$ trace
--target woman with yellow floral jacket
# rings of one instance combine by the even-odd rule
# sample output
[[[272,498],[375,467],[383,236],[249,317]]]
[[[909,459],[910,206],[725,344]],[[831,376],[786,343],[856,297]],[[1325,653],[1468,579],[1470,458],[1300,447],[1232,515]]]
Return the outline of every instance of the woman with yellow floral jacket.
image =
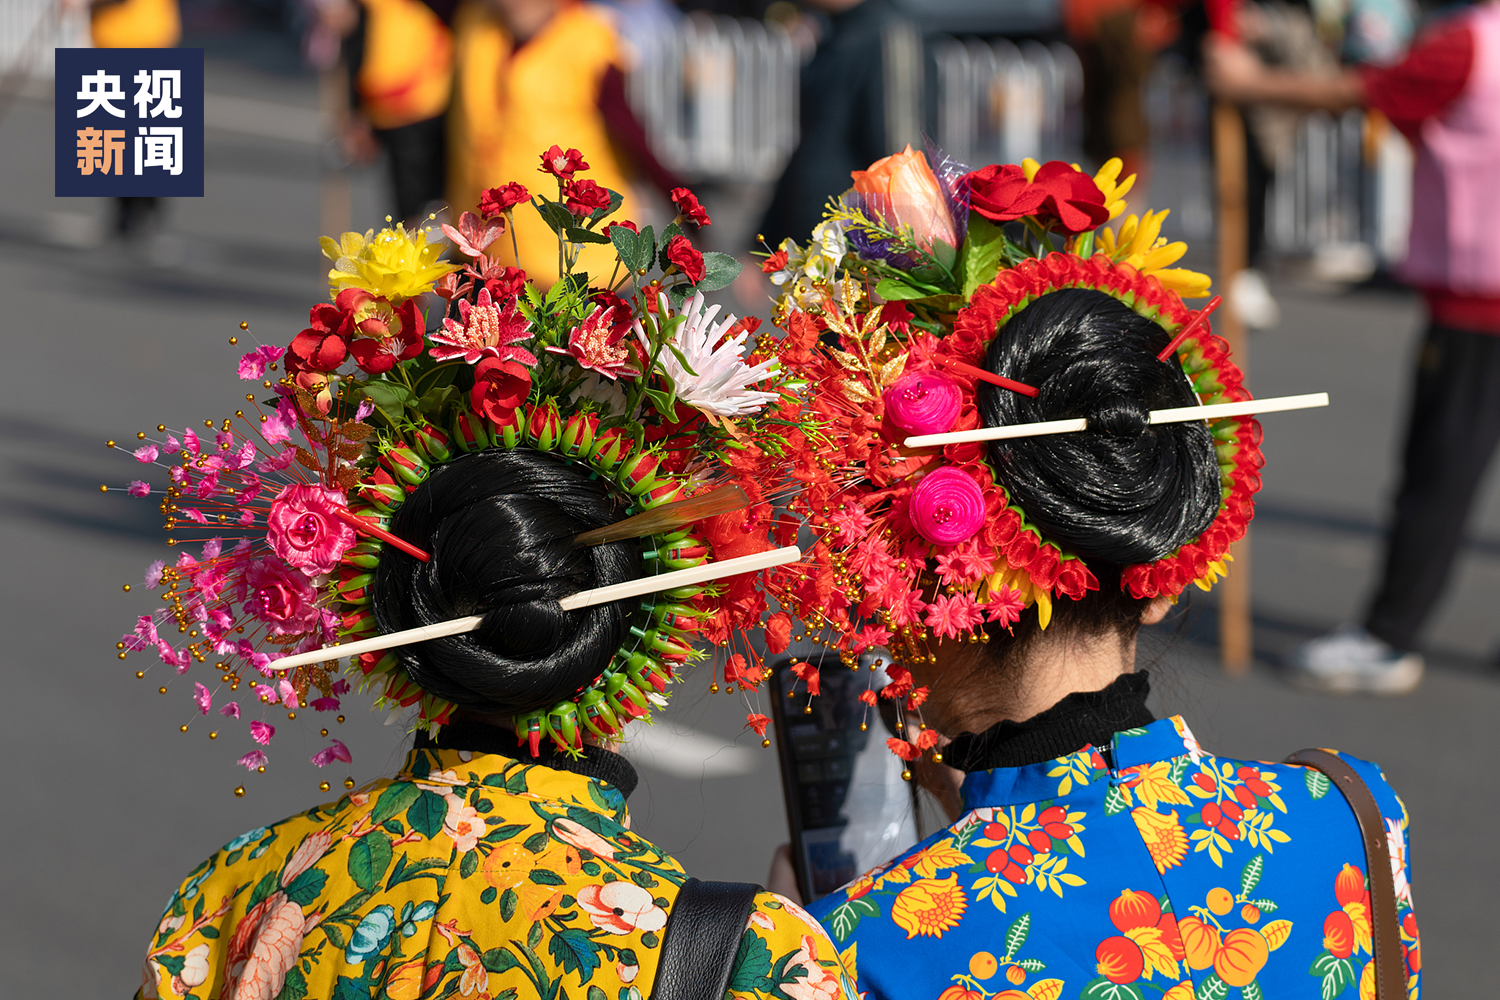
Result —
[[[248,723],[245,769],[264,772],[276,731],[339,709],[350,688],[338,660],[394,714],[409,706],[417,740],[401,770],[292,817],[238,836],[188,875],[150,938],[139,997],[203,1000],[432,1000],[436,998],[634,1000],[656,992],[664,948],[695,957],[696,924],[671,922],[688,879],[681,866],[631,829],[625,801],[637,782],[632,766],[609,748],[628,725],[665,706],[666,686],[702,655],[697,639],[724,646],[761,627],[767,552],[783,564],[798,554],[746,520],[751,499],[790,483],[790,466],[772,447],[799,427],[791,387],[766,357],[747,356],[745,326],[704,309],[702,295],[734,279],[733,259],[694,252],[678,228],[596,235],[621,196],[590,180],[575,149],[553,192],[530,196],[514,182],[443,230],[453,248],[401,227],[325,240],[330,295],[286,348],[263,344],[240,358],[239,375],[260,385],[215,432],[165,427],[133,453],[144,464],[169,456],[165,490],[133,482],[132,495],[158,494],[181,557],[147,571],[164,604],[118,643],[121,658],[140,652],[168,667],[168,683],[190,684],[198,711]],[[726,929],[728,992],[746,1000],[857,1000],[839,955],[817,923],[792,902],[761,890]],[[512,216],[536,210],[553,235],[560,277],[548,295],[498,258]],[[625,254],[612,287],[575,273],[577,245],[591,241]],[[315,765],[352,761],[348,749],[324,729]],[[745,555],[757,564],[722,570],[735,585],[706,587],[720,563]],[[459,622],[435,637],[425,627]],[[424,317],[423,301],[446,302]]]
[[[869,644],[890,649],[889,684],[864,696],[904,719],[888,745],[944,803],[951,825],[810,907],[841,948],[854,948],[860,989],[873,1000],[1246,1000],[1375,996],[1369,864],[1393,872],[1401,943],[1382,956],[1405,998],[1420,992],[1420,953],[1408,879],[1406,812],[1374,764],[1345,758],[1372,791],[1385,825],[1370,861],[1353,812],[1322,772],[1306,767],[1217,757],[1202,750],[1181,718],[1154,718],[1146,674],[1135,670],[1137,629],[1160,621],[1189,583],[1206,590],[1228,571],[1229,545],[1244,535],[1261,478],[1259,410],[1223,343],[1182,299],[1208,295],[1206,277],[1170,267],[1187,248],[1159,239],[1161,214],[1107,225],[1124,207],[1117,159],[1092,178],[1065,162],[967,167],[907,150],[854,174],[854,188],[835,201],[807,247],[785,242],[764,266],[784,291],[777,322],[808,350],[783,362],[813,388],[808,410],[829,422],[800,501],[823,529],[806,586],[823,609],[823,642],[853,655]]]

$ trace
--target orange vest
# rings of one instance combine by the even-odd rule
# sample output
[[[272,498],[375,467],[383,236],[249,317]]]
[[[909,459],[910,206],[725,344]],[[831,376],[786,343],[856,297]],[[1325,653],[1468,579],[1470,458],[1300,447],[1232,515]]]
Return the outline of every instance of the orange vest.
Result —
[[[429,6],[416,0],[362,0],[367,12],[364,57],[358,74],[357,85],[364,113],[374,127],[381,129],[395,128],[437,117],[447,109],[452,86],[453,44],[451,33]]]
[[[451,116],[450,201],[455,211],[473,210],[483,189],[517,180],[533,192],[558,200],[555,178],[538,172],[540,154],[553,145],[581,150],[590,168],[580,175],[623,194],[625,201],[612,218],[630,218],[634,200],[609,141],[597,101],[603,75],[617,60],[617,35],[606,21],[581,3],[566,7],[516,53],[506,32],[481,3],[468,3],[456,16],[457,90]],[[520,205],[513,214],[520,267],[545,287],[556,281],[558,241],[533,208]],[[588,271],[598,283],[607,279],[616,259],[612,248],[602,245],[585,245],[575,270]],[[498,242],[506,258],[512,257],[509,233]]]
[[[181,32],[179,12],[177,0],[125,0],[119,3],[96,8],[91,15],[91,34],[94,47],[101,48],[148,48],[173,47],[179,42]]]

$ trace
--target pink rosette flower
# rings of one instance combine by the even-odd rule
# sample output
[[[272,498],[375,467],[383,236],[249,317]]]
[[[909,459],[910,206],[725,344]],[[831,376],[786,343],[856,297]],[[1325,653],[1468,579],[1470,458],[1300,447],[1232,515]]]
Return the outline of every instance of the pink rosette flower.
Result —
[[[316,591],[306,576],[271,558],[263,558],[248,564],[241,579],[239,598],[248,613],[267,624],[272,635],[295,635],[305,633],[317,627],[320,618],[315,604],[317,597]]]
[[[913,435],[944,433],[951,429],[962,407],[962,392],[954,381],[936,372],[906,373],[884,392],[885,415],[899,428]]]
[[[346,506],[343,493],[316,486],[289,485],[278,494],[269,512],[267,537],[273,549],[286,563],[299,569],[309,577],[331,572],[347,549],[356,543],[355,530],[337,517],[336,511]]]
[[[913,492],[909,502],[908,518],[918,533],[934,544],[951,545],[970,539],[982,527],[985,519],[985,503],[982,491],[971,476],[953,467],[941,467],[924,477]]]

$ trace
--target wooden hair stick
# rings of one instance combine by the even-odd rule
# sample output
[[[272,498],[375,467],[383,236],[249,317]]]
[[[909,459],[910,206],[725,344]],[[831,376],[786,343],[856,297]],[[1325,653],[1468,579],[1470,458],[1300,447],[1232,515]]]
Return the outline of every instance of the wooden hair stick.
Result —
[[[1149,413],[1150,425],[1215,419],[1325,406],[1330,405],[1327,392],[1300,395],[1255,399],[1247,401],[1154,410]],[[1021,438],[1053,434],[1078,432],[1088,429],[1087,418],[1067,419],[972,429],[963,431],[907,437],[904,442],[905,447],[918,448],[960,443]]]
[[[729,577],[794,562],[802,557],[802,550],[794,545],[666,573],[648,576],[566,596],[558,601],[564,610],[573,610]],[[265,668],[270,671],[284,670],[341,657],[350,657],[409,644],[474,631],[483,620],[484,615],[474,615],[293,655],[274,660]]]

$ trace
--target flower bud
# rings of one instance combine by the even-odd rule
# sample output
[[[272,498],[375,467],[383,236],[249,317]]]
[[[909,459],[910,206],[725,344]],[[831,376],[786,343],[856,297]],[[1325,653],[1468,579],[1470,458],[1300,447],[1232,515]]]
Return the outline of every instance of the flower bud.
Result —
[[[607,679],[605,689],[605,700],[617,715],[635,719],[647,714],[650,704],[641,690],[632,683],[624,673],[616,673]]]
[[[388,469],[399,479],[414,484],[420,484],[428,475],[429,469],[425,460],[410,446],[402,444],[393,447],[388,450],[382,460]]]
[[[433,464],[447,462],[452,455],[448,436],[441,431],[429,424],[425,424],[414,431],[415,444],[427,457]]]
[[[363,636],[367,634],[373,634],[379,629],[372,612],[363,609],[346,613],[342,617],[342,623],[341,636]]]
[[[673,480],[660,480],[642,495],[640,505],[644,509],[649,509],[672,501],[681,492],[683,484]]]
[[[514,449],[523,441],[525,432],[526,414],[524,407],[518,407],[509,412],[506,422],[500,423],[491,422],[490,427],[492,444],[509,449]]]
[[[561,417],[555,400],[548,398],[532,410],[527,426],[527,439],[539,450],[552,451],[558,443],[561,435]]]
[[[637,652],[631,654],[627,661],[626,670],[633,683],[642,691],[652,688],[658,693],[662,693],[666,690],[667,679],[664,673],[650,657]]]
[[[591,688],[580,695],[577,701],[580,710],[579,721],[596,736],[604,738],[618,734],[621,724],[606,701],[604,694],[600,690]]]
[[[612,472],[630,453],[634,447],[634,438],[622,428],[612,427],[598,434],[590,452],[591,463],[601,471],[607,473]]]
[[[489,436],[485,429],[485,421],[471,412],[461,411],[455,421],[451,438],[454,445],[463,452],[482,450],[490,445]]]
[[[594,413],[581,412],[570,415],[564,425],[561,437],[561,453],[568,457],[579,457],[587,453],[593,444],[599,423],[599,416]]]
[[[648,450],[626,458],[622,463],[616,477],[621,486],[632,494],[640,494],[648,491],[657,484],[656,472],[660,464],[660,454]]]
[[[404,488],[394,483],[380,483],[372,482],[361,485],[357,491],[363,500],[367,500],[375,510],[382,514],[389,514],[405,500],[406,492]]]

